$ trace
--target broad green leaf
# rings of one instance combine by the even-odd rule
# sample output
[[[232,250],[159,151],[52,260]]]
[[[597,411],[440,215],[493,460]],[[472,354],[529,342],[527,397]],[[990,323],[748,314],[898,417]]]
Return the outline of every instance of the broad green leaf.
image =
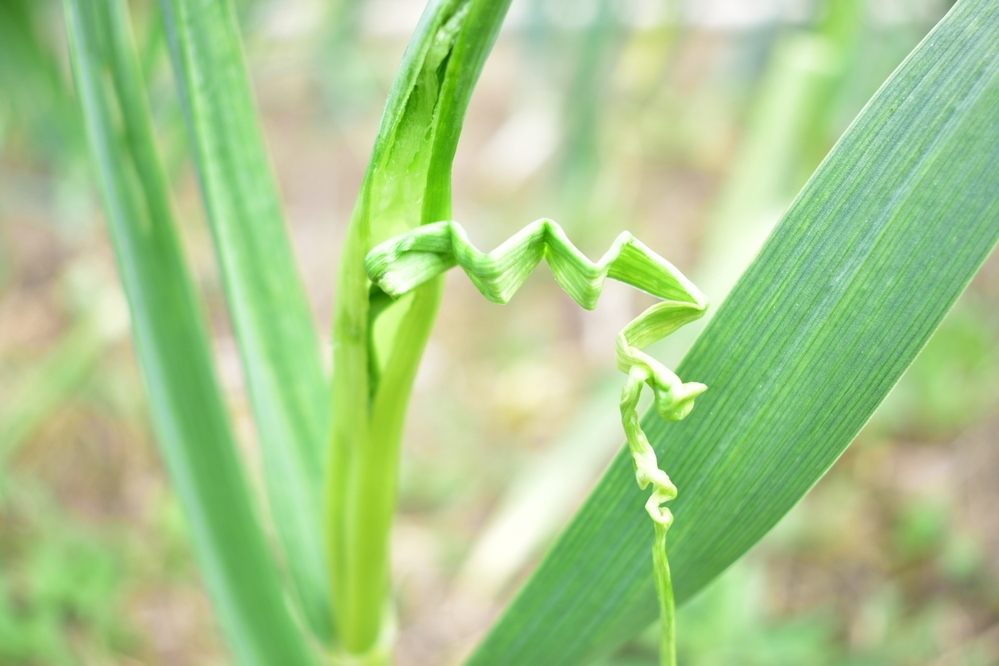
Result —
[[[163,0],[167,32],[201,184],[256,421],[271,510],[294,587],[313,632],[328,642],[332,629],[322,526],[323,453],[329,400],[320,357],[318,340],[305,290],[297,272],[279,196],[256,115],[234,9],[230,0]]]
[[[64,4],[76,84],[120,272],[129,303],[133,334],[160,449],[189,523],[192,542],[206,585],[239,664],[313,664],[313,656],[287,606],[276,568],[256,518],[214,371],[204,322],[179,244],[145,94],[130,35],[126,8],[122,0],[66,0]]]
[[[364,257],[375,244],[412,227],[451,218],[451,165],[472,91],[499,30],[511,0],[431,0],[407,49],[390,92],[370,162],[341,254],[334,321],[333,419],[327,501],[330,576],[339,638],[347,652],[358,654],[377,648],[389,586],[388,557],[390,529],[394,514],[400,442],[404,418],[415,373],[439,306],[443,281],[437,277],[394,304],[371,290],[364,268]]]
[[[643,422],[663,467],[679,488],[668,546],[677,601],[688,599],[755,544],[792,508],[842,453],[927,340],[999,238],[999,6],[989,0],[965,0],[957,4],[878,92],[820,167],[676,372],[686,381],[704,382],[709,388],[687,421],[667,425],[652,413]],[[582,664],[607,653],[648,624],[657,614],[649,550],[653,536],[642,508],[644,496],[634,487],[630,459],[622,452],[517,598],[471,657],[471,664]]]

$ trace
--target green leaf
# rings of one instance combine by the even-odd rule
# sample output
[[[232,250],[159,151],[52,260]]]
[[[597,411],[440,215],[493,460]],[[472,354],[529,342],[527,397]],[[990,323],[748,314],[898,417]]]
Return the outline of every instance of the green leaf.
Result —
[[[185,510],[196,557],[233,651],[241,664],[311,664],[314,659],[286,604],[279,577],[256,517],[214,371],[205,325],[181,251],[154,135],[144,88],[129,33],[127,12],[122,0],[65,0],[64,5],[75,79],[121,276],[129,302],[134,339],[161,451],[174,488]]]
[[[321,363],[318,339],[305,290],[297,272],[280,200],[257,117],[233,5],[229,0],[164,0],[166,28],[210,224],[226,290],[227,300],[240,350],[259,437],[272,515],[294,587],[314,634],[329,642],[332,630],[322,525],[323,454],[330,401]]]
[[[669,535],[669,554],[677,600],[688,599],[756,543],[791,509],[842,453],[922,347],[995,244],[999,230],[999,8],[989,0],[965,0],[958,3],[874,97],[803,190],[761,252],[678,369],[682,379],[710,386],[687,421],[667,425],[652,413],[642,422],[662,464],[680,491],[671,507],[677,519]],[[605,654],[645,627],[657,614],[649,550],[653,538],[627,455],[621,454],[517,598],[470,659],[471,664],[581,664]]]

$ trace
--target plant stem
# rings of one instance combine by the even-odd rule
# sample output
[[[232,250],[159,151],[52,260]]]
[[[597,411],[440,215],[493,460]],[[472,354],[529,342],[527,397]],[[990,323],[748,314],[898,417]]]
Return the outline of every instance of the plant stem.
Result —
[[[437,279],[416,291],[400,327],[407,334],[398,336],[370,407],[371,413],[366,447],[358,452],[355,470],[356,476],[349,480],[352,490],[350,494],[354,514],[347,526],[348,564],[352,573],[348,581],[348,615],[343,623],[352,633],[373,642],[377,640],[389,587],[390,534],[396,503],[400,447],[406,411],[419,362],[433,326],[443,291],[443,279]]]
[[[675,606],[669,566],[666,551],[666,536],[669,529],[656,521],[655,526],[655,539],[653,547],[653,558],[657,595],[659,603],[661,623],[660,638],[660,661],[662,666],[676,666],[676,641]]]
[[[384,294],[372,293],[364,268],[364,257],[375,244],[408,228],[451,218],[451,165],[472,91],[511,0],[431,0],[404,56],[391,91],[368,170],[341,255],[334,329],[333,423],[326,495],[329,567],[338,638],[347,659],[388,660],[383,624],[389,593],[389,542],[397,491],[398,462],[405,415],[416,371],[439,307],[444,281],[436,278],[401,300],[385,305]]]

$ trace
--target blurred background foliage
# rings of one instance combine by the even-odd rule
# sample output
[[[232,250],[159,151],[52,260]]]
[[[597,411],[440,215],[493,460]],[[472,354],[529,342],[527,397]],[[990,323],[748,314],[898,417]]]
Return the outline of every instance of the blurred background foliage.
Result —
[[[556,218],[592,257],[626,227],[670,259],[719,304],[793,196],[871,94],[948,7],[944,0],[517,0],[473,101],[455,168],[456,216],[481,246],[492,246],[538,216]],[[1,664],[228,664],[186,543],[184,522],[156,455],[128,334],[127,318],[90,172],[67,65],[60,7],[54,0],[0,0],[0,638]],[[680,662],[697,666],[999,664],[999,418],[999,263],[991,259],[862,435],[805,500],[754,551],[680,612]],[[458,661],[512,593],[620,445],[612,339],[646,301],[611,284],[596,313],[581,313],[543,276],[534,276],[511,306],[498,309],[455,274],[419,376],[408,427],[395,549],[401,664],[443,664]],[[240,0],[239,6],[262,119],[287,206],[297,255],[320,330],[328,334],[336,257],[395,66],[422,8],[421,0]],[[157,4],[131,2],[162,146],[177,195],[185,244],[212,323],[217,361],[251,474],[260,487],[259,462],[241,373],[190,165]],[[606,663],[615,666],[656,664],[653,627]],[[675,362],[696,335],[696,329],[661,346],[658,355]]]

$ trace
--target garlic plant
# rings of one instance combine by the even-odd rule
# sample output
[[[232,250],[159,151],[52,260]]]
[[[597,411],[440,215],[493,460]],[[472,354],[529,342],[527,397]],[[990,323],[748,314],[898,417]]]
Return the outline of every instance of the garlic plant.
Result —
[[[478,253],[451,219],[451,166],[472,92],[511,0],[431,0],[398,69],[342,252],[333,327],[334,365],[330,388],[320,368],[317,337],[294,262],[253,101],[232,0],[161,0],[174,69],[260,438],[275,541],[260,522],[214,367],[208,329],[181,245],[125,0],[63,0],[74,79],[121,278],[129,301],[133,336],[160,450],[189,525],[193,550],[236,661],[254,665],[322,663],[333,656],[352,663],[389,663],[392,653],[389,553],[403,425],[413,380],[441,298],[443,271],[460,264],[488,298],[504,302],[543,257],[559,282],[583,307],[592,307],[605,277],[617,278],[664,299],[626,327],[617,342],[618,365],[627,376],[621,407],[628,443],[546,557],[468,659],[469,665],[584,664],[605,656],[662,614],[664,661],[673,660],[672,605],[694,595],[762,538],[807,492],[844,451],[929,337],[999,239],[999,6],[991,0],[960,0],[870,101],[792,204],[754,261],[677,370],[713,386],[699,402],[699,417],[665,427],[654,413],[640,422],[636,406],[643,383],[652,387],[659,416],[682,420],[705,385],[684,382],[640,350],[705,312],[706,300],[677,270],[626,234],[597,264],[580,255],[552,221],[537,221],[491,254]],[[672,506],[682,518],[669,533],[671,580],[663,546],[673,515],[660,505],[677,495],[658,458],[685,489]],[[651,535],[632,479],[653,490],[645,505],[656,526]]]

